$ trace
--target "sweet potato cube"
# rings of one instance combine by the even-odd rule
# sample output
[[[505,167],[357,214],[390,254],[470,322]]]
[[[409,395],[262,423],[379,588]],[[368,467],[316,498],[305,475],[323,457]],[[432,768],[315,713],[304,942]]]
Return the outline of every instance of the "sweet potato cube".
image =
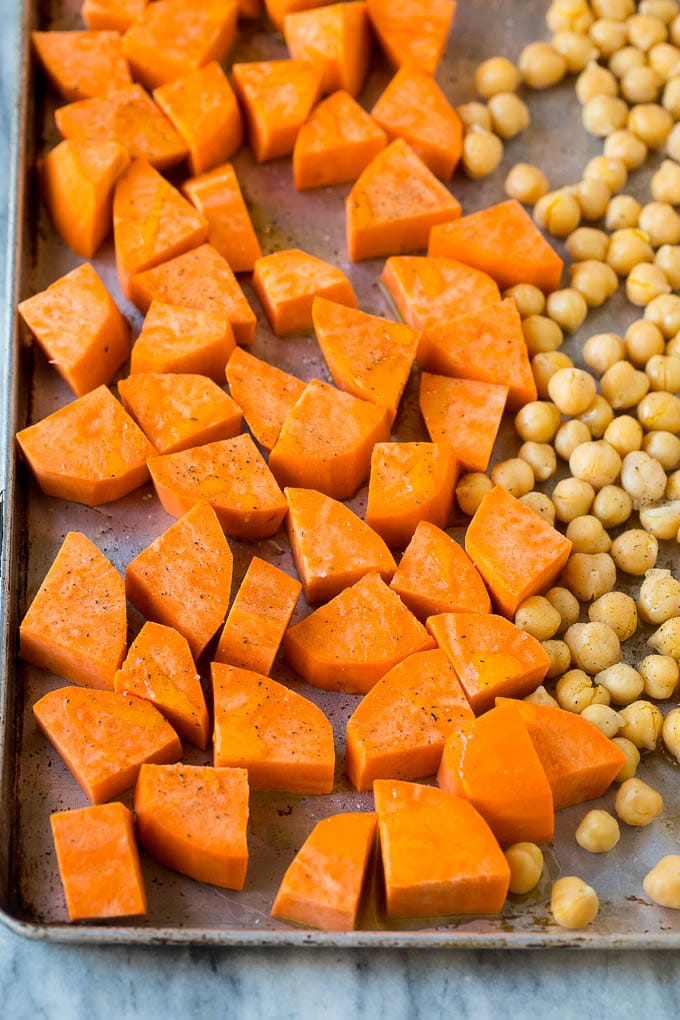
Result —
[[[433,442],[448,442],[452,447],[462,470],[468,472],[485,472],[488,466],[502,419],[509,391],[507,386],[474,380],[458,379],[421,372],[419,397],[420,408],[430,437]]]
[[[376,0],[367,0],[368,13],[381,46],[389,60],[397,66],[413,65],[432,75],[441,61],[457,5],[455,0]]]
[[[127,321],[118,308],[94,268],[87,262],[52,283],[46,290],[20,302],[18,311],[49,360],[79,398],[107,383],[126,360],[130,351],[130,330]]]
[[[543,593],[559,575],[566,563],[571,550],[571,542],[528,507],[523,504],[500,486],[496,486],[483,499],[467,529],[465,548],[486,582],[498,611],[512,619],[520,603],[531,595]]]
[[[299,130],[293,152],[293,169],[295,186],[298,191],[355,181],[368,164],[384,149],[387,143],[387,136],[371,117],[346,91],[335,92],[317,105]]]
[[[283,29],[285,41],[292,58],[319,64],[322,70],[321,93],[326,94],[342,89],[356,97],[362,89],[370,61],[371,47],[370,27],[366,12],[366,3],[361,0],[353,0],[347,3],[338,3],[287,14],[284,19]]]
[[[227,363],[226,376],[232,396],[241,409],[250,429],[258,443],[267,450],[271,450],[277,440],[284,422],[305,388],[305,382],[240,348],[236,348]]]
[[[101,805],[54,813],[49,817],[59,871],[65,895],[69,919],[75,921],[142,915],[146,913],[147,903],[131,812],[121,802]]]
[[[236,346],[233,331],[227,317],[197,308],[180,307],[153,299],[150,305],[140,333],[132,348],[130,367],[131,374],[186,373],[203,375],[217,383],[223,383],[226,364]]]
[[[120,35],[114,31],[52,31],[32,31],[31,38],[33,48],[51,83],[67,102],[106,96],[132,85],[130,71],[124,54]]]
[[[234,88],[244,110],[250,146],[257,161],[261,162],[276,159],[292,153],[298,132],[319,98],[322,74],[321,69],[310,61],[288,60],[274,60],[234,64],[232,68]]]
[[[141,17],[148,0],[84,0],[81,9],[81,16],[87,27],[91,29],[110,29],[117,32],[122,33]]]
[[[391,297],[404,321],[416,329],[425,330],[457,318],[466,313],[499,301],[501,296],[497,284],[489,275],[452,259],[436,258],[429,256],[392,256],[386,260],[380,279]]]
[[[253,285],[273,329],[277,336],[293,332],[301,332],[312,328],[312,304],[316,296],[357,309],[357,300],[351,283],[342,271],[330,263],[298,249],[286,249],[260,258],[255,263],[253,279]]]
[[[324,6],[328,0],[265,0],[265,7],[270,20],[277,29],[283,29],[284,20],[286,15],[293,12],[311,9],[317,7]]]
[[[182,191],[208,222],[208,241],[228,263],[235,273],[252,271],[256,260],[261,257],[261,248],[240,188],[233,166],[227,163],[185,182],[182,186]]]

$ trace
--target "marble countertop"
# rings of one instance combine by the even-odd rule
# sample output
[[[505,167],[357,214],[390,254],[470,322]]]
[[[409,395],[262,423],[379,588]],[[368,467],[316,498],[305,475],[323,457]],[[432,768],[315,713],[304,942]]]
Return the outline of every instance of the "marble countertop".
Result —
[[[565,1018],[616,1015],[619,1020],[680,1016],[680,963],[677,954],[569,951],[468,951],[284,949],[189,949],[170,947],[78,947],[24,940],[0,924],[0,1001],[4,1002],[3,1014],[17,1020],[54,1020],[143,1017],[147,1020],[179,1016],[259,1018],[340,1017],[403,1018],[499,1018],[508,1016]],[[10,113],[10,83],[14,60],[7,31],[0,27],[0,166],[7,168]],[[0,237],[7,236],[7,173],[0,174]],[[7,14],[18,0],[0,0],[0,8]],[[0,302],[5,303],[4,280],[0,273]]]

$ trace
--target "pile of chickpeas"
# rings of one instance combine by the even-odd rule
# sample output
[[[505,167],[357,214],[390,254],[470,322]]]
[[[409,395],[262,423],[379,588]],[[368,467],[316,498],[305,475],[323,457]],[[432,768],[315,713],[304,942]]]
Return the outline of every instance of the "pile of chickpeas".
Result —
[[[553,0],[545,16],[552,40],[532,42],[521,51],[516,65],[502,56],[483,61],[474,75],[480,100],[457,108],[464,125],[463,168],[472,179],[496,171],[503,156],[503,143],[530,125],[529,109],[516,93],[517,88],[546,89],[573,73],[585,131],[603,141],[603,152],[584,166],[581,182],[552,191],[541,168],[518,162],[505,177],[505,193],[531,207],[538,227],[564,242],[570,260],[570,286],[547,295],[531,284],[514,285],[503,296],[514,298],[520,313],[539,397],[518,411],[514,424],[521,443],[517,456],[496,464],[489,473],[474,472],[461,476],[456,492],[459,508],[470,516],[493,485],[502,485],[551,524],[563,527],[573,549],[558,586],[522,602],[514,623],[540,641],[551,659],[546,683],[527,699],[582,714],[623,751],[626,760],[617,778],[616,815],[626,826],[650,825],[664,810],[660,794],[635,776],[642,754],[663,746],[670,757],[680,763],[680,707],[662,711],[656,702],[673,698],[680,681],[680,579],[657,565],[660,541],[680,542],[680,294],[680,178],[680,1],[664,0]],[[623,333],[596,333],[584,341],[580,368],[561,349],[564,337],[582,328],[591,309],[604,304],[622,284],[628,301],[642,312]],[[553,884],[550,909],[558,925],[583,928],[596,917],[599,907],[596,891],[576,876],[566,876]],[[599,808],[586,813],[576,831],[577,844],[590,853],[606,853],[620,841],[619,821]],[[680,855],[665,856],[643,880],[644,893],[656,904],[680,909]],[[522,894],[536,887],[544,867],[540,848],[528,842],[507,849],[512,892]],[[643,204],[625,190],[629,177],[653,151],[661,156],[650,183],[650,201]],[[650,629],[650,653],[633,665],[624,662],[623,644],[637,633],[641,624]],[[638,584],[636,597],[616,589],[619,572]]]

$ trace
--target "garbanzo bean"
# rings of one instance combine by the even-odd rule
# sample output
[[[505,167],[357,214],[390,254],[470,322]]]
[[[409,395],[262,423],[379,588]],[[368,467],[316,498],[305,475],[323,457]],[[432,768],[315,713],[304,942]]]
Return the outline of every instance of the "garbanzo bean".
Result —
[[[589,30],[589,36],[597,47],[602,57],[607,57],[624,46],[628,36],[626,23],[605,18],[594,21]]]
[[[472,101],[455,107],[466,131],[475,125],[484,129],[491,132],[491,117],[487,105],[477,101]]]
[[[626,760],[616,776],[614,781],[618,783],[622,783],[634,777],[641,758],[639,750],[631,740],[626,737],[617,736],[612,738],[612,742],[624,753]]]
[[[658,327],[654,323],[644,319],[638,319],[631,323],[625,333],[625,347],[629,359],[636,368],[643,368],[653,354],[663,353],[664,347],[663,335]]]
[[[680,855],[671,855],[663,856],[643,879],[643,889],[647,896],[657,905],[671,909],[680,909]]]
[[[664,746],[669,754],[674,757],[676,761],[680,762],[680,709],[676,708],[670,711],[664,720],[662,728],[662,739]]]
[[[545,308],[545,296],[539,288],[531,284],[523,283],[509,288],[504,292],[503,296],[507,298],[513,298],[517,306],[520,315],[522,319],[542,315]]]
[[[559,481],[553,490],[552,497],[556,512],[557,519],[565,523],[577,517],[588,513],[595,497],[595,491],[589,483],[575,478],[566,478]]]
[[[654,323],[661,332],[664,338],[668,340],[675,336],[680,330],[680,296],[673,294],[664,294],[656,298],[645,308],[644,320]]]
[[[666,140],[665,149],[666,153],[672,158],[676,160],[680,158],[680,125],[675,124]],[[673,85],[675,94],[675,105],[678,109],[673,111],[673,117],[680,117],[680,76],[667,84],[666,91],[668,91]]]
[[[665,655],[670,655],[675,659],[680,661],[680,616],[676,616],[664,621],[650,637],[647,644],[660,654]]]
[[[563,460],[568,461],[574,449],[582,443],[590,441],[592,437],[586,424],[577,419],[573,419],[562,424],[559,429],[554,438],[554,447],[557,453]]]
[[[648,154],[648,147],[640,138],[631,131],[626,128],[612,133],[605,141],[603,149],[604,155],[608,158],[617,160],[622,162],[628,171],[635,170],[645,162]]]
[[[582,294],[573,288],[564,288],[553,292],[548,296],[546,304],[548,316],[563,330],[569,333],[575,332],[583,323],[588,313],[588,305]]]
[[[586,33],[594,20],[594,16],[586,0],[553,0],[546,13],[546,24],[551,31],[570,30],[581,34]]]
[[[477,125],[473,125],[464,136],[462,150],[462,162],[466,175],[472,179],[480,179],[493,173],[499,165],[503,157],[503,142],[495,133],[487,131]]]
[[[625,359],[626,353],[626,346],[622,338],[615,332],[595,334],[588,338],[583,345],[582,356],[585,363],[597,376],[601,376],[613,365]]]
[[[635,510],[644,505],[653,503],[663,497],[666,484],[666,475],[661,465],[648,454],[641,450],[628,452],[624,457],[622,463],[620,484],[631,497]]]
[[[522,330],[530,358],[537,354],[557,350],[563,343],[563,334],[561,328],[553,319],[543,315],[530,315],[522,321]]]
[[[555,692],[559,706],[566,711],[579,714],[587,707],[593,704],[609,704],[609,695],[603,688],[595,686],[586,672],[580,669],[571,669],[557,681]]]
[[[593,675],[620,661],[621,655],[620,642],[614,630],[606,624],[595,621],[586,623],[575,623],[564,633],[564,639],[570,649],[572,659],[577,667]]]
[[[596,491],[609,484],[614,484],[618,478],[621,467],[621,458],[613,446],[603,440],[580,444],[572,454],[569,460],[569,466],[573,476],[589,482]],[[607,551],[605,550],[590,550],[594,551]]]
[[[605,95],[614,96],[618,95],[618,83],[613,73],[607,69],[595,63],[589,63],[576,79],[575,88],[577,99],[583,105],[597,95]]]
[[[505,179],[504,188],[507,195],[529,205],[534,205],[549,189],[548,181],[544,173],[537,167],[524,163],[518,163],[512,167]]]
[[[574,623],[578,621],[580,613],[580,606],[578,601],[570,590],[561,586],[555,586],[546,592],[546,597],[553,607],[560,613],[561,621],[559,632],[563,632]]]
[[[608,553],[589,554],[585,553],[575,553],[570,556],[564,571],[564,582],[578,599],[582,602],[588,602],[596,599],[613,589],[616,583],[616,568],[612,559]]]
[[[611,236],[606,259],[606,263],[620,276],[626,276],[640,263],[654,263],[654,251],[645,233],[637,228],[623,228],[615,231]]]
[[[600,386],[602,394],[614,410],[625,410],[635,406],[648,393],[650,386],[650,380],[644,372],[637,370],[628,361],[618,361],[605,371],[600,380]]]
[[[668,79],[664,88],[661,101],[663,107],[676,121],[680,113],[680,77],[676,74]],[[666,150],[669,155],[673,156],[678,142],[678,136],[673,128],[666,140]]]
[[[629,738],[638,748],[654,750],[659,741],[663,723],[663,715],[657,706],[646,700],[639,700],[621,708],[620,713],[625,721],[618,735]]]
[[[607,552],[611,545],[611,539],[599,520],[591,515],[583,515],[570,521],[566,530],[566,536],[572,544],[572,552],[584,552],[588,553]]]
[[[539,687],[528,695],[523,700],[530,703],[546,705],[552,707],[559,707],[559,703],[552,696],[543,685],[539,685]]]
[[[637,631],[638,619],[637,609],[634,599],[629,595],[621,591],[613,591],[605,594],[591,604],[588,610],[588,616],[591,621],[604,623],[612,628],[621,642],[631,637]]]
[[[618,285],[618,279],[613,269],[605,263],[592,260],[583,260],[572,265],[569,270],[571,286],[581,293],[590,307],[596,307],[602,304],[616,292]]]
[[[591,402],[585,410],[578,416],[579,420],[586,424],[593,440],[597,440],[601,439],[608,426],[612,421],[614,417],[614,412],[607,400],[600,394],[596,394]]]
[[[680,431],[680,397],[665,391],[654,391],[646,394],[638,403],[637,416],[645,430],[662,430],[676,433]]]
[[[581,713],[582,717],[586,719],[594,725],[609,739],[613,738],[617,733],[623,721],[621,716],[611,706],[601,705],[590,705]]]
[[[656,248],[666,244],[677,244],[680,240],[680,216],[670,203],[662,201],[653,201],[642,206],[639,217],[638,224],[639,228],[646,233],[652,246]]]
[[[565,248],[573,261],[584,261],[588,260],[605,261],[609,242],[609,237],[605,232],[591,227],[578,227],[566,240]]]
[[[642,576],[648,570],[655,566],[658,555],[658,541],[654,536],[642,529],[632,528],[616,537],[612,543],[610,554],[618,569],[635,576]]]
[[[523,600],[518,607],[514,619],[515,625],[540,641],[545,641],[553,637],[557,632],[561,623],[561,617],[559,613],[545,597],[536,595]]]
[[[596,891],[584,881],[576,876],[565,876],[554,883],[551,894],[551,912],[554,920],[561,927],[569,929],[578,929],[586,927],[595,919],[599,910],[599,901]]]
[[[533,356],[531,360],[531,365],[538,396],[542,401],[548,398],[547,384],[550,378],[561,368],[573,367],[573,362],[563,351],[551,351],[549,352],[541,352]]]
[[[472,472],[461,475],[456,487],[456,501],[461,511],[469,516],[473,516],[486,493],[490,491],[494,486],[489,476],[481,472]]]
[[[626,166],[622,160],[603,155],[594,157],[586,164],[582,175],[584,180],[594,180],[605,184],[611,195],[618,192],[625,186],[628,177]],[[606,211],[606,205],[602,212]]]
[[[530,401],[518,411],[514,421],[516,431],[523,441],[533,441],[543,443],[548,443],[552,441],[559,427],[561,419],[560,412],[554,403],[547,401]]]
[[[605,528],[612,528],[624,523],[630,518],[633,508],[631,497],[618,485],[604,486],[596,495],[592,505],[592,513],[601,521]]]
[[[553,375],[548,384],[548,392],[551,399],[561,413],[573,416],[579,414],[587,408],[595,395],[596,391],[595,381],[591,375],[583,370],[575,368],[560,369]]]
[[[535,843],[529,842],[519,842],[508,847],[504,852],[510,871],[509,892],[516,895],[523,895],[529,892],[538,885],[543,871],[543,853]]]
[[[551,499],[543,493],[536,491],[531,491],[519,497],[519,502],[531,508],[549,524],[554,527],[555,519],[555,509]]]
[[[577,184],[563,189],[575,197],[580,206],[582,218],[586,220],[597,220],[604,216],[610,200],[611,193],[605,181],[592,177],[581,181]]]
[[[643,438],[643,431],[639,422],[630,415],[621,415],[613,419],[607,427],[604,434],[605,439],[618,453],[622,457],[633,451],[639,450],[642,446]]]
[[[536,202],[533,212],[534,219],[538,226],[557,237],[566,237],[578,227],[581,219],[581,207],[577,199],[566,190],[548,192]]]
[[[540,481],[545,481],[554,475],[557,467],[555,450],[548,444],[529,441],[522,444],[518,453],[519,457],[527,462],[532,469],[535,480]]]
[[[680,49],[672,44],[667,42],[662,42],[654,45],[647,54],[649,65],[659,76],[664,84],[672,74],[680,61]]]
[[[663,83],[659,74],[650,66],[630,67],[623,75],[620,82],[621,94],[627,102],[634,104],[654,103],[658,99]]]
[[[488,102],[489,111],[491,116],[493,130],[503,140],[511,139],[529,126],[530,122],[530,112],[528,107],[518,96],[511,92],[501,92],[491,97]]]
[[[532,89],[541,90],[557,84],[565,76],[567,65],[565,58],[548,43],[538,41],[531,43],[524,47],[519,56],[518,65],[523,81]]]
[[[646,15],[657,18],[665,24],[669,24],[679,12],[678,5],[675,0],[640,0],[638,7],[638,14]]]
[[[660,294],[669,293],[671,288],[663,272],[655,263],[641,262],[633,267],[628,274],[625,287],[628,300],[633,304],[639,307],[644,307]]]
[[[549,655],[550,663],[546,675],[549,680],[560,676],[566,672],[570,667],[571,663],[571,654],[568,647],[564,641],[557,639],[549,639],[541,642],[543,649]]]
[[[641,205],[632,195],[620,194],[611,198],[607,207],[605,222],[607,229],[611,231],[637,227]]]
[[[507,58],[500,56],[495,56],[485,60],[476,67],[474,74],[474,82],[476,91],[482,98],[487,99],[501,93],[512,93],[517,89],[521,81],[521,76],[517,67]]]
[[[670,472],[676,469],[680,463],[680,437],[668,431],[662,430],[651,430],[644,437],[642,448],[654,459],[659,462],[666,472]]]
[[[665,498],[670,500],[673,499],[680,499],[680,470],[675,470],[668,478],[665,493]]]
[[[533,470],[528,462],[519,457],[514,457],[499,462],[494,465],[490,472],[491,481],[496,485],[500,485],[517,498],[532,490],[535,481]]]
[[[624,128],[628,119],[628,107],[624,100],[616,96],[596,95],[585,103],[582,110],[582,123],[585,130],[590,134],[596,137],[605,138],[614,131]]]
[[[644,51],[648,50],[654,45],[666,40],[668,33],[667,26],[659,19],[648,15],[636,14],[627,19],[627,36],[631,44]]]
[[[592,809],[586,814],[577,827],[575,835],[576,842],[584,849],[592,853],[600,853],[610,851],[620,841],[620,831],[618,823],[612,815],[601,809]]]
[[[653,569],[648,571],[640,587],[638,598],[638,607],[641,618],[648,623],[658,625],[671,618],[680,615],[680,580],[672,576],[671,572],[666,569]]]
[[[621,662],[616,662],[595,674],[594,682],[602,685],[608,691],[612,703],[619,706],[624,706],[632,704],[638,699],[644,688],[644,682],[638,671],[628,664]]]
[[[645,530],[658,539],[663,540],[677,539],[680,532],[680,499],[642,508],[639,511],[640,523]]]
[[[645,371],[650,380],[652,391],[675,393],[680,389],[680,359],[676,356],[668,356],[657,354],[651,357],[645,366]]]
[[[628,45],[621,48],[612,53],[608,60],[608,68],[620,81],[628,71],[646,66],[647,59],[644,53],[636,47]]]
[[[554,33],[551,39],[551,45],[565,58],[568,73],[579,73],[592,61],[597,59],[598,51],[596,46],[588,36],[574,31],[564,30]]]
[[[653,200],[674,205],[680,202],[680,165],[669,159],[664,159],[653,175],[650,182],[650,189]]]
[[[638,827],[643,827],[649,824],[657,818],[663,810],[663,799],[659,793],[650,786],[641,780],[635,778],[625,781],[620,787],[615,798],[615,809],[619,817],[627,824]]]
[[[643,678],[644,684],[644,693],[649,697],[659,700],[665,700],[672,697],[680,679],[680,670],[677,663],[672,657],[667,655],[652,654],[645,657],[638,665],[638,669]]]

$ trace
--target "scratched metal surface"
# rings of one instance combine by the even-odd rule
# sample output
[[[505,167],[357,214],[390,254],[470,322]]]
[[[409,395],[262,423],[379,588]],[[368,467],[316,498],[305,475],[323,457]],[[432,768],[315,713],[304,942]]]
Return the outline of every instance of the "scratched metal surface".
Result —
[[[663,793],[667,806],[663,819],[647,830],[627,830],[614,852],[594,857],[579,849],[572,837],[585,806],[559,813],[554,843],[546,850],[546,870],[537,890],[525,897],[510,897],[501,918],[449,918],[390,925],[381,912],[379,878],[358,932],[340,935],[297,929],[271,919],[269,911],[276,888],[293,855],[318,819],[337,811],[370,808],[370,797],[351,791],[342,773],[344,726],[357,698],[308,689],[278,662],[274,674],[320,704],[334,724],[338,757],[335,790],[327,797],[252,794],[249,837],[250,863],[245,889],[239,894],[200,884],[169,871],[142,855],[149,900],[148,917],[135,922],[69,925],[49,833],[49,813],[86,805],[86,799],[59,758],[35,730],[30,709],[35,699],[64,682],[16,659],[16,625],[69,529],[83,530],[120,569],[171,523],[148,486],[115,504],[92,509],[43,497],[22,465],[14,464],[14,428],[39,419],[70,400],[72,396],[17,324],[12,307],[3,319],[2,392],[7,413],[3,439],[2,652],[0,846],[0,903],[3,921],[25,936],[63,941],[338,946],[505,947],[579,945],[600,948],[680,946],[680,919],[644,901],[641,878],[661,855],[678,850],[680,791],[677,767],[658,754],[646,760],[641,774]],[[34,166],[39,153],[57,141],[52,116],[54,97],[31,67],[27,37],[30,27],[79,28],[78,3],[45,1],[14,13],[7,23],[23,52],[22,73],[16,82],[11,223],[15,245],[9,256],[10,289],[18,299],[40,290],[78,263],[55,235],[39,201]],[[347,187],[295,193],[288,159],[257,166],[245,148],[234,160],[265,252],[296,245],[335,262],[349,273],[363,309],[377,314],[393,314],[377,283],[382,260],[349,265],[345,252],[343,200]],[[545,94],[528,94],[533,123],[527,134],[507,144],[502,169],[479,184],[457,176],[451,186],[467,213],[501,199],[504,171],[521,158],[543,166],[555,187],[578,180],[583,165],[601,146],[582,131],[571,80]],[[515,58],[524,43],[542,34],[546,2],[460,0],[455,26],[438,81],[454,104],[473,98],[472,71],[480,59],[498,52]],[[571,933],[551,925],[547,908],[550,884],[558,875],[576,873],[595,884],[601,898],[601,912],[591,931]],[[310,335],[277,340],[268,328],[246,279],[243,284],[259,316],[254,352],[305,378],[328,377],[315,340]],[[253,552],[295,573],[282,532],[273,539],[251,545],[232,541],[235,557],[234,592]],[[568,345],[577,358],[582,338],[602,329],[622,329],[634,314],[620,297],[590,315],[584,328]],[[257,26],[245,26],[234,58],[243,60],[285,56],[283,42]],[[415,388],[410,385],[395,424],[395,437],[424,437]],[[96,257],[96,266],[135,327],[140,317],[118,292],[110,244]],[[361,99],[369,109],[390,76],[386,65],[376,61]],[[509,455],[515,439],[507,424],[497,445],[496,457]],[[642,656],[645,634],[629,650],[632,661]],[[635,189],[646,187],[649,167],[637,171]],[[210,753],[192,752],[187,760],[209,763]],[[366,506],[363,489],[351,503],[359,512]],[[140,617],[130,609],[131,635],[140,627]],[[676,555],[669,545],[660,560],[668,566]],[[295,618],[308,612],[301,601]],[[603,802],[611,808],[612,793]]]

